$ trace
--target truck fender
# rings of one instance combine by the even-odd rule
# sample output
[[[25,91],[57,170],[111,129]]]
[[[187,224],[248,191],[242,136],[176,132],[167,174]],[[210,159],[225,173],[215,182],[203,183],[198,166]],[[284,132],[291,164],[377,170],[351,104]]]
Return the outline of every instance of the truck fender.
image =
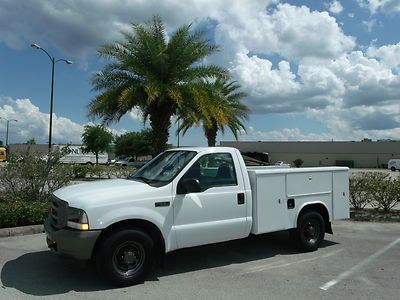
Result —
[[[160,233],[163,240],[163,244],[165,245],[165,249],[170,249],[171,244],[174,240],[172,239],[170,234],[172,226],[172,217],[169,225],[168,218],[165,219],[161,214],[159,214],[153,210],[147,208],[137,207],[130,208],[132,209],[121,208],[117,210],[112,210],[101,216],[96,220],[96,227],[100,229],[106,230],[116,224],[128,221],[134,224],[135,221],[139,222],[142,221],[150,223],[156,227]]]
[[[295,219],[294,228],[297,228],[299,216],[306,210],[311,209],[309,210],[314,210],[321,214],[322,218],[324,219],[325,225],[325,230],[326,232],[331,234],[333,233],[330,220],[331,220],[331,216],[328,208],[324,202],[320,201],[315,201],[311,202],[308,202],[303,204],[299,209]]]

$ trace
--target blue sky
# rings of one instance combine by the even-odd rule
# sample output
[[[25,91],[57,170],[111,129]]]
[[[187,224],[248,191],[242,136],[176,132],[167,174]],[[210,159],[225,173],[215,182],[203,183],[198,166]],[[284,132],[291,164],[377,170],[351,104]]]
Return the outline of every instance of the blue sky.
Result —
[[[39,142],[47,142],[51,71],[51,63],[44,53],[29,46],[34,41],[56,57],[74,60],[72,65],[57,63],[55,72],[54,141],[58,143],[74,142],[79,143],[83,125],[89,123],[86,106],[96,93],[91,90],[91,76],[106,63],[97,57],[96,50],[101,44],[121,39],[120,30],[129,30],[129,22],[146,22],[154,13],[162,16],[170,33],[180,25],[189,23],[209,28],[208,35],[224,49],[207,60],[228,67],[249,97],[243,100],[252,110],[246,134],[240,135],[240,140],[322,140],[397,139],[400,135],[400,39],[397,28],[400,28],[400,0],[296,1],[258,0],[242,1],[238,0],[148,1],[130,0],[122,2],[106,0],[68,1],[22,1],[2,0],[0,4],[0,117],[19,120],[10,125],[10,142],[24,142],[33,137]],[[116,134],[143,128],[143,121],[134,112],[110,127]],[[201,129],[193,128],[182,139],[182,143],[188,145],[206,145]],[[5,139],[5,122],[0,119],[0,141]],[[233,140],[233,134],[219,135],[218,140]],[[176,143],[175,128],[170,129],[170,142]]]

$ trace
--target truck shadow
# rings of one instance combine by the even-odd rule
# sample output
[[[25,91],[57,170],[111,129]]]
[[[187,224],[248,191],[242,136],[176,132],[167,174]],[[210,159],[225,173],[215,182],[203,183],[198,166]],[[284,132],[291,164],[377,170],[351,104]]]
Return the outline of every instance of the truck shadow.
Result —
[[[95,268],[89,268],[84,264],[68,258],[61,258],[55,255],[48,250],[38,252],[28,253],[5,263],[1,271],[1,280],[3,289],[12,288],[16,289],[23,293],[36,296],[45,296],[63,294],[72,291],[97,291],[111,288],[104,285],[96,273]]]
[[[156,280],[160,277],[195,271],[212,268],[226,266],[234,264],[241,264],[273,257],[277,255],[283,256],[301,253],[289,239],[289,234],[285,231],[277,232],[259,235],[252,235],[244,239],[190,248],[177,250],[167,255],[163,266],[155,271],[150,279]],[[337,244],[335,241],[324,240],[320,247],[322,249]]]
[[[46,251],[40,251],[26,254],[5,263],[1,271],[2,289],[13,288],[27,294],[37,296],[44,296],[64,294],[72,291],[81,292],[100,291],[114,288],[103,281],[92,265],[87,265],[68,258],[61,258]],[[179,250],[171,253],[166,256],[163,267],[159,267],[151,273],[147,280],[156,281],[161,277],[212,268],[255,261],[272,257],[277,255],[284,256],[299,253],[290,242],[286,231],[255,236],[251,236],[245,239]],[[325,240],[320,248],[332,246],[337,243]]]

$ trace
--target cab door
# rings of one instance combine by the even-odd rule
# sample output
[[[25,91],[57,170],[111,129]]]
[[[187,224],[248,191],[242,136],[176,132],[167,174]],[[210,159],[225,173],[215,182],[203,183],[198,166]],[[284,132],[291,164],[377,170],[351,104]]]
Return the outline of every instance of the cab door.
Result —
[[[198,180],[200,187],[200,191],[180,194],[175,191],[175,198],[173,203],[174,217],[174,231],[176,235],[178,247],[181,248],[241,238],[247,236],[246,227],[246,209],[247,201],[245,192],[243,179],[239,170],[235,167],[238,163],[237,158],[235,158],[229,153],[214,153],[203,155],[195,161],[185,174],[179,180],[181,183],[185,180],[192,179]]]

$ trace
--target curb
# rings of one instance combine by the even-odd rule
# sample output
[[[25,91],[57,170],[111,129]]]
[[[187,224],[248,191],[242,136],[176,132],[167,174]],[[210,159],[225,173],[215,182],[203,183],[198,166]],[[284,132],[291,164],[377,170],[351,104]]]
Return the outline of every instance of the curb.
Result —
[[[32,234],[43,233],[44,231],[44,226],[42,225],[28,225],[30,226],[26,226],[7,228],[1,228],[0,231],[0,238],[4,237],[8,237],[26,235]]]

